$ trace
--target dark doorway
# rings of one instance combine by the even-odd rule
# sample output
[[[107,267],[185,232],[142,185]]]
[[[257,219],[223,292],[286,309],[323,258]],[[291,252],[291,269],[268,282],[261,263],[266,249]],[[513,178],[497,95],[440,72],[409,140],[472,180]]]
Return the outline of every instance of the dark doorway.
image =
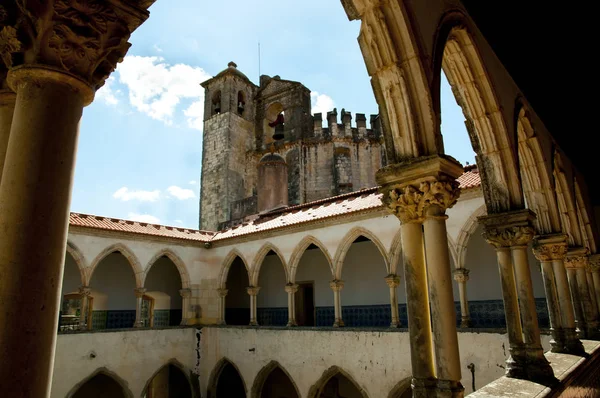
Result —
[[[280,368],[278,367],[273,370],[265,381],[260,395],[261,398],[279,398],[283,397],[288,398],[299,398],[298,394],[294,385],[286,373]]]
[[[249,284],[248,274],[244,263],[240,257],[236,257],[230,267],[227,278],[226,285],[228,292],[226,299],[225,320],[227,325],[248,325],[250,321],[250,298],[246,291]]]
[[[227,362],[220,373],[216,390],[216,398],[235,398],[239,397],[241,398],[246,397],[246,393],[244,385],[240,375],[232,364]]]
[[[112,378],[102,373],[99,373],[86,382],[73,394],[73,398],[102,398],[106,397],[117,398],[125,398],[126,396],[121,385]]]
[[[314,293],[314,282],[310,281],[311,282],[298,282],[299,288],[295,295],[296,321],[299,326],[315,326],[315,316]]]
[[[145,398],[192,398],[192,394],[190,384],[182,370],[177,367],[170,364],[170,365],[163,367],[152,379],[147,388]]]

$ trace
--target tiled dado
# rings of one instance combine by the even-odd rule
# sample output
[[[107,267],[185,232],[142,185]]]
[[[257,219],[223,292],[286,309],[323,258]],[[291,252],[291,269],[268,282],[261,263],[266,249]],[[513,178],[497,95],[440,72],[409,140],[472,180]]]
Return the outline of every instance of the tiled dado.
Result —
[[[108,310],[106,311],[93,311],[92,316],[92,329],[107,329],[130,328],[134,326],[136,310]]]
[[[286,326],[288,322],[288,307],[258,308],[257,310],[257,321],[259,325],[268,326]]]

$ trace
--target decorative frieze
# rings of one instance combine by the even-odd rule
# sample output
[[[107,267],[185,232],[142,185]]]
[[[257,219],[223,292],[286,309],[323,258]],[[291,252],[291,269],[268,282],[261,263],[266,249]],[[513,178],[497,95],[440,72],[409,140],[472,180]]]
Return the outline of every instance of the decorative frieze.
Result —
[[[496,248],[507,248],[523,246],[527,246],[533,239],[535,235],[535,231],[532,225],[535,218],[535,214],[527,209],[498,214],[494,214],[478,217],[478,222],[484,226],[483,238],[490,244]]]
[[[545,262],[557,260],[564,260],[568,250],[567,239],[567,235],[561,234],[554,235],[536,236],[533,241],[533,251],[535,256],[538,261]]]

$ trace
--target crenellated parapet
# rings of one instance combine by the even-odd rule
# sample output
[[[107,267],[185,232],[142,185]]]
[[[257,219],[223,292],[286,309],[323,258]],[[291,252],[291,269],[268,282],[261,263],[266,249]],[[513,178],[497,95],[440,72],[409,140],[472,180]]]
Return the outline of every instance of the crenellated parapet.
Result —
[[[369,117],[370,128],[367,127],[367,119],[365,114],[359,112],[355,116],[355,126],[352,126],[352,113],[342,108],[339,114],[340,117],[338,121],[338,112],[336,107],[331,111],[327,112],[326,117],[327,127],[323,127],[323,113],[315,113],[313,116],[313,133],[315,139],[334,140],[338,138],[351,138],[357,142],[363,140],[381,141],[382,137],[381,124],[379,115],[373,114]]]

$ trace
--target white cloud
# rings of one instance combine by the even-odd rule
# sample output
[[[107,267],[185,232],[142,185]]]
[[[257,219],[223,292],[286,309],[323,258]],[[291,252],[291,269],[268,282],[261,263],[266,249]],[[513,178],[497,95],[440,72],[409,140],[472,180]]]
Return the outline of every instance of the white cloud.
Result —
[[[127,218],[132,221],[136,221],[145,223],[158,224],[160,223],[160,219],[154,216],[147,214],[141,214],[130,212]]]
[[[174,222],[179,224],[183,224],[183,221],[179,219],[175,220],[174,221]]]
[[[161,47],[160,47],[156,44],[154,44],[153,47],[156,52],[161,52],[163,51]]]
[[[118,199],[125,201],[135,200],[144,201],[154,202],[158,200],[160,196],[160,191],[158,190],[149,191],[139,190],[131,190],[126,187],[122,187],[113,194],[113,198]]]
[[[311,92],[311,102],[312,106],[311,113],[313,114],[317,113],[321,113],[325,116],[328,111],[332,111],[335,105],[335,104],[332,98],[325,94],[321,94],[315,91]]]
[[[190,189],[181,188],[177,186],[170,186],[167,190],[171,195],[180,200],[183,200],[195,198],[195,193]]]
[[[114,77],[110,76],[105,82],[105,84],[97,91],[95,95],[95,99],[103,101],[109,105],[117,105],[119,101],[115,94],[120,93],[120,90],[113,90],[113,85],[115,81]]]
[[[201,68],[183,64],[170,65],[165,62],[164,58],[156,56],[126,56],[122,63],[118,65],[119,82],[127,86],[129,93],[129,100],[132,106],[138,110],[157,120],[163,121],[167,125],[173,124],[174,113],[181,100],[190,99],[196,101],[185,110],[185,114],[188,118],[188,123],[196,128],[201,125],[197,120],[202,120],[203,112],[203,106],[195,106],[196,102],[203,104],[204,100],[204,90],[199,84],[212,77]]]
[[[193,180],[189,181],[189,184],[192,185],[196,185],[197,183],[197,181]]]
[[[188,108],[184,110],[184,114],[187,118],[188,127],[199,130],[199,131],[203,131],[203,120],[204,106],[203,101],[194,101]]]

